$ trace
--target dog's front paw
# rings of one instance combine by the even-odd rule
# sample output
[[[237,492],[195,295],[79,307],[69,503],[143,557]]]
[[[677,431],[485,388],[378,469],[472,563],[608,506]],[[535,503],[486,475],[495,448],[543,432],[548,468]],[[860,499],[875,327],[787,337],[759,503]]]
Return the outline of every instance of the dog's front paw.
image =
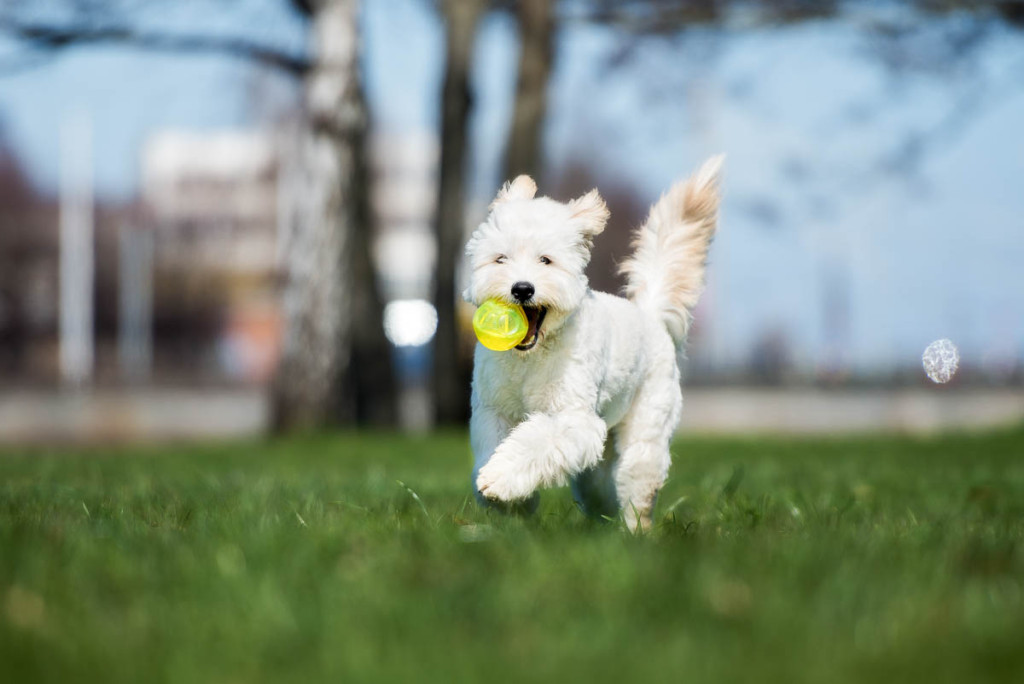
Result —
[[[481,495],[489,499],[507,502],[513,502],[526,499],[536,490],[536,484],[521,467],[512,461],[501,457],[496,453],[492,458],[479,472],[476,482],[476,486]]]

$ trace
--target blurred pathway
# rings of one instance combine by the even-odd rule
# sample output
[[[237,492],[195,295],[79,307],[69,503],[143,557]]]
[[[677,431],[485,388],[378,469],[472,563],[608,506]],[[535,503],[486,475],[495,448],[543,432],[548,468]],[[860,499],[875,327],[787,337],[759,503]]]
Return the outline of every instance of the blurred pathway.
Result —
[[[879,431],[922,433],[961,429],[979,429],[1024,422],[1024,390],[989,389],[823,390],[809,389],[687,388],[684,393],[685,402],[681,432],[693,434],[781,433],[785,434],[848,433]],[[270,415],[269,397],[260,389],[108,389],[89,392],[61,392],[49,390],[0,390],[0,443],[122,442],[221,439],[256,437],[266,433]]]
[[[827,390],[808,388],[783,389],[727,388],[684,388],[684,410],[680,431],[690,433],[847,433],[880,431],[918,433],[930,433],[946,430],[986,428],[1024,422],[1024,390],[1018,389],[855,389]]]
[[[18,390],[0,393],[0,442],[13,443],[157,441],[236,438],[262,434],[269,422],[269,399],[264,391],[257,389],[138,389],[113,390],[104,389],[91,391]]]

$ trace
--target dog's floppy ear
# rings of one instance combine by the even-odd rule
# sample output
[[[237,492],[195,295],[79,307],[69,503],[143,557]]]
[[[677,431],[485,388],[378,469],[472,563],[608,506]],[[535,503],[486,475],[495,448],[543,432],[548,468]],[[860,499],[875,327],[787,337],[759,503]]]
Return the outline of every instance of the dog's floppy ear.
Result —
[[[580,231],[585,238],[591,239],[603,231],[610,214],[604,201],[595,188],[582,196],[569,202],[571,218],[577,225]]]
[[[527,175],[520,175],[513,180],[505,183],[500,190],[490,206],[491,208],[503,202],[511,200],[526,200],[534,198],[537,190],[536,183]]]

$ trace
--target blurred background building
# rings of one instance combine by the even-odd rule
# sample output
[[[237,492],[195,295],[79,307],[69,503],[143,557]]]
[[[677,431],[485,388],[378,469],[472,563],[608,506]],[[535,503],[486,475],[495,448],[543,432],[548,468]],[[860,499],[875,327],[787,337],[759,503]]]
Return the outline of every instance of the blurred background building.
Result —
[[[358,421],[371,414],[417,429],[458,417],[444,405],[453,387],[464,387],[467,331],[449,334],[466,314],[449,295],[460,290],[459,247],[502,181],[514,172],[532,171],[544,192],[564,201],[596,185],[611,205],[612,223],[598,242],[590,273],[595,288],[614,290],[631,229],[661,192],[714,151],[728,154],[722,222],[687,357],[687,429],[924,429],[1020,419],[1024,414],[1024,284],[1021,279],[1024,153],[1024,3],[1014,0],[975,2],[741,2],[694,0],[362,1],[244,0],[227,6],[208,0],[142,3],[10,2],[0,9],[0,436],[58,432],[72,438],[99,420],[93,435],[186,434],[197,424],[209,435],[261,431],[274,424],[288,378],[331,376],[320,395],[347,395],[323,414]],[[945,336],[961,348],[961,370],[948,387],[933,386],[921,371],[920,354],[929,342]],[[88,374],[71,383],[61,359],[72,329],[88,330]],[[62,224],[92,246],[62,251]],[[396,405],[392,419],[360,409],[376,401]],[[321,305],[324,316],[302,314],[293,302]],[[164,409],[177,401],[205,421]],[[306,349],[307,369],[287,361]],[[96,418],[103,405],[120,418]],[[382,353],[394,380],[379,371]]]
[[[276,365],[281,330],[277,304],[277,149],[270,133],[238,130],[197,133],[159,131],[145,142],[142,154],[142,195],[145,211],[142,230],[153,231],[154,310],[159,313],[157,325],[179,316],[193,322],[179,325],[184,348],[167,348],[166,365],[178,373],[188,368],[229,380],[260,383],[268,382]],[[187,333],[201,326],[209,320],[210,334],[189,340]],[[159,325],[156,341],[168,342],[172,332]]]

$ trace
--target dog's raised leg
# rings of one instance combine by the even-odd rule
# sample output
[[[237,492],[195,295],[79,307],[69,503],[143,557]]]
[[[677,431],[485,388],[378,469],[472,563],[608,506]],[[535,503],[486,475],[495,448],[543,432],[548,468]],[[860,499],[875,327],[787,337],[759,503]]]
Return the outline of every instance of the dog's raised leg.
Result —
[[[603,420],[593,412],[567,410],[558,414],[534,414],[515,427],[504,441],[498,445],[490,459],[480,468],[475,481],[477,490],[485,497],[507,502],[525,499],[540,487],[565,485],[570,477],[598,463],[602,456],[607,429]]]
[[[490,460],[496,448],[508,435],[511,429],[510,424],[490,409],[475,404],[470,423],[470,436],[471,446],[474,456],[474,465],[471,477],[471,484],[476,500],[483,506],[497,509],[505,513],[531,515],[536,511],[539,505],[540,495],[538,491],[528,498],[511,504],[484,497],[477,488],[476,483],[481,468]]]

